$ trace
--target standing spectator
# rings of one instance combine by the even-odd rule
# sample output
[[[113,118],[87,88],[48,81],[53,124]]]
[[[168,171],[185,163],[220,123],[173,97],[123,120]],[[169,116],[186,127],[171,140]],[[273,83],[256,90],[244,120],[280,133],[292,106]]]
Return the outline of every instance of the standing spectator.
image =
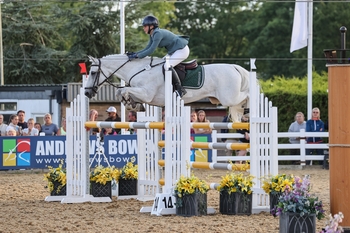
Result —
[[[324,130],[324,124],[322,120],[320,118],[320,112],[319,108],[313,108],[312,111],[312,118],[307,121],[306,124],[306,132],[323,132]],[[307,143],[310,144],[318,144],[323,142],[321,137],[308,137],[307,139]],[[308,155],[314,154],[314,150],[315,151],[317,152],[315,154],[322,155],[323,155],[323,149],[307,149],[306,152],[307,156]],[[306,165],[310,165],[310,161],[306,161]]]
[[[52,124],[52,119],[51,114],[47,113],[44,118],[45,123],[42,126],[42,132],[44,132],[46,137],[47,136],[60,135],[59,129],[57,125],[53,123]]]
[[[300,132],[301,129],[306,129],[306,123],[304,119],[304,114],[301,112],[297,112],[295,116],[295,121],[292,123],[291,124],[288,130],[288,132]],[[292,144],[300,144],[300,137],[290,137],[288,141]],[[293,155],[300,155],[300,149],[290,149],[290,154]]]
[[[108,118],[104,121],[112,121],[116,122],[121,120],[122,119],[118,116],[116,108],[112,106],[110,106],[106,111],[108,115]],[[116,133],[116,134],[120,134],[121,129],[114,129],[113,127],[113,131],[117,132]],[[105,131],[103,128],[102,130],[105,135]]]
[[[204,123],[209,123],[209,120],[206,119],[206,114],[204,110],[200,110],[199,112],[198,110],[198,118],[197,122]],[[198,129],[194,129],[195,133],[198,134],[211,134],[212,130],[212,129],[208,128],[210,129],[204,129],[200,128]]]
[[[59,135],[66,135],[66,120],[63,116],[61,123],[61,126],[59,130],[60,134],[59,132]]]
[[[97,121],[98,115],[98,111],[94,109],[91,109],[89,115],[89,121]],[[100,131],[100,128],[92,128],[91,130],[90,128],[90,133],[91,135],[95,135],[99,133],[100,133],[101,129]]]
[[[6,134],[6,129],[8,125],[4,123],[4,117],[1,113],[0,116],[0,136],[5,136]]]
[[[29,118],[27,123],[28,127],[23,130],[23,136],[38,136],[39,134],[39,130],[35,128],[34,127],[34,120],[33,118]]]
[[[244,137],[239,139],[239,142],[244,143],[248,143],[250,142],[250,138],[249,131],[248,129],[239,129],[238,128],[237,133],[240,133],[244,135]],[[241,120],[241,122],[246,123],[250,122],[249,121],[249,114],[244,114]],[[247,152],[247,150],[239,150],[237,154],[237,156],[246,156]],[[243,163],[240,161],[236,162],[239,163]]]
[[[36,122],[34,125],[34,129],[35,127],[37,129],[39,134],[42,132],[42,128],[40,123]]]
[[[25,122],[25,111],[21,110],[20,109],[17,113],[18,119],[18,125],[22,130],[26,128],[28,128],[27,122]]]
[[[197,122],[198,119],[197,114],[195,111],[192,111],[191,116],[191,122]],[[192,130],[190,132],[191,134],[195,134],[195,130],[193,128],[189,129]]]
[[[6,136],[7,134],[10,129],[14,129],[16,131],[16,135],[19,136],[21,133],[20,129],[18,125],[18,116],[15,114],[14,114],[10,116],[9,122],[10,122],[6,129]]]
[[[137,122],[137,113],[134,111],[129,111],[128,116],[128,121],[131,122]],[[137,130],[138,129],[129,129],[127,130],[131,133],[129,134],[136,134]]]

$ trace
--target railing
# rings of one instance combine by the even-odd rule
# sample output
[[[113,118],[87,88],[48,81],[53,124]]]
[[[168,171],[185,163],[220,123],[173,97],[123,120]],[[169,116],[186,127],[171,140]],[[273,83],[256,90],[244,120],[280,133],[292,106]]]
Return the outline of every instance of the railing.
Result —
[[[300,149],[300,155],[278,155],[278,161],[300,161],[300,165],[305,165],[306,160],[315,161],[324,161],[324,155],[306,155],[306,149],[319,149],[328,150],[328,144],[326,143],[311,144],[307,144],[305,139],[301,139],[299,144],[282,143],[278,143],[278,149]],[[303,129],[302,131],[293,133],[289,132],[278,132],[278,138],[301,137],[299,138],[316,137],[320,137],[324,139],[329,137],[329,132],[305,132]],[[212,162],[226,161],[225,162],[229,161],[233,161],[250,160],[250,156],[217,156],[217,150],[212,150]],[[219,133],[215,130],[213,130],[212,135],[212,141],[214,142],[221,141],[222,138],[232,139],[236,139],[243,138],[243,135],[238,133]]]

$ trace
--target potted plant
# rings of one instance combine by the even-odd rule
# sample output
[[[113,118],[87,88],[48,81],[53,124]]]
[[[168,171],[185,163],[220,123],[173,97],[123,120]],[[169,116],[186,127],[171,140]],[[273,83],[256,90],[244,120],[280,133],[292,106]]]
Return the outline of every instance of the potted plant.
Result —
[[[119,170],[114,167],[115,166],[109,167],[104,167],[100,165],[94,168],[90,173],[91,193],[94,197],[108,197],[112,198],[112,189],[111,184],[112,180],[118,178],[119,174]]]
[[[129,162],[119,171],[119,175],[117,179],[116,180],[118,183],[118,196],[133,195],[137,195],[137,190],[138,170],[138,165],[134,164],[135,160],[135,157],[131,157],[131,162]]]
[[[245,214],[250,215],[252,211],[252,189],[254,182],[253,183],[254,176],[250,175],[246,175],[242,173],[231,173],[223,176],[217,189],[220,193],[220,213],[225,214]]]
[[[278,202],[279,198],[288,186],[291,190],[292,189],[294,181],[294,179],[293,175],[279,174],[278,175],[269,177],[264,179],[262,188],[268,195],[269,193],[270,203],[270,212]]]
[[[48,166],[49,172],[45,174],[44,175],[44,180],[48,181],[48,186],[50,193],[51,196],[66,196],[66,170],[63,166],[63,162],[61,162],[57,168],[53,168],[52,166]]]
[[[187,217],[192,216],[207,215],[207,193],[209,189],[209,185],[204,181],[193,175],[189,177],[181,176],[177,182],[174,189],[174,193],[176,200],[176,215],[183,216]]]
[[[310,185],[309,176],[305,176],[303,180],[299,177],[297,175],[294,179],[293,189],[290,189],[288,185],[280,197],[278,204],[273,208],[272,213],[277,216],[280,216],[280,233],[301,232],[316,232],[316,218],[321,220],[324,216],[324,211],[322,201],[319,201],[317,196],[310,193]]]

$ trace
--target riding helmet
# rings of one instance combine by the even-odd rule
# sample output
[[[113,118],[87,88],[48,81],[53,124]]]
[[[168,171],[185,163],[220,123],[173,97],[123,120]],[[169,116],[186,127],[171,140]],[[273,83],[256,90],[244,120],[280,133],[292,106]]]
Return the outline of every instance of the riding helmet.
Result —
[[[142,25],[145,26],[149,25],[153,25],[155,28],[159,26],[159,22],[157,18],[153,16],[149,15],[147,16],[143,19]]]

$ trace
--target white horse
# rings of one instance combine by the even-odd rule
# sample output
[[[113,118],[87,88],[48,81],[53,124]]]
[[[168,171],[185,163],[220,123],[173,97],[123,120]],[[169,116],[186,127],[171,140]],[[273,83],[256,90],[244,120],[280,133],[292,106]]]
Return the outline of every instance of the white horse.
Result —
[[[85,89],[85,95],[90,98],[96,94],[100,86],[106,82],[110,83],[109,79],[114,75],[125,81],[127,87],[117,87],[117,97],[126,107],[129,110],[133,109],[138,111],[143,107],[141,103],[145,103],[156,106],[164,106],[165,99],[164,76],[162,70],[165,59],[149,57],[129,61],[128,56],[124,54],[118,54],[114,55],[109,55],[99,59],[88,56],[92,63]],[[234,122],[239,122],[244,111],[244,107],[248,107],[249,89],[249,72],[241,66],[232,64],[209,64],[203,66],[205,78],[203,86],[199,89],[187,89],[187,94],[182,97],[185,103],[190,103],[208,97],[212,104],[220,104],[229,107],[231,118]]]

